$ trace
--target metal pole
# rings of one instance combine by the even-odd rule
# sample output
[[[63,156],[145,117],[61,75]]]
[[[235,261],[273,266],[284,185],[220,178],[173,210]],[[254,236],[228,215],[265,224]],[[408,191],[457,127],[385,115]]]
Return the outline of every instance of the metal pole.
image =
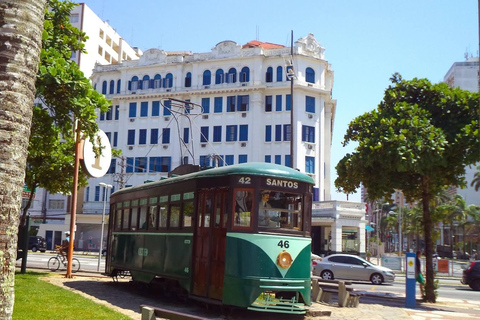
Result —
[[[68,250],[67,259],[67,269],[65,277],[68,278],[72,278],[72,262],[74,245],[74,241],[76,218],[77,194],[78,184],[78,172],[80,164],[80,150],[81,134],[81,130],[79,125],[76,121],[76,127],[75,158],[73,180],[73,185],[71,207],[70,235]]]
[[[295,168],[294,159],[294,120],[293,99],[293,93],[294,79],[294,75],[293,73],[290,77],[290,109],[291,107],[290,114],[290,128],[291,132],[290,137],[290,166],[291,168]],[[291,68],[293,72],[293,29],[291,32]]]
[[[106,202],[106,198],[108,189],[112,188],[112,185],[109,185],[104,183],[100,183],[100,186],[104,187],[103,208],[102,215],[101,232],[100,243],[98,260],[97,271],[101,270],[100,269],[101,259],[103,249],[103,245],[104,225],[105,218]]]
[[[379,217],[379,210],[378,205],[377,203],[376,222],[377,222],[376,229],[376,240],[377,258],[377,264],[379,264],[379,230],[380,226]]]
[[[399,222],[399,257],[403,256],[402,255],[402,204],[400,204],[399,210],[399,214],[398,218]]]

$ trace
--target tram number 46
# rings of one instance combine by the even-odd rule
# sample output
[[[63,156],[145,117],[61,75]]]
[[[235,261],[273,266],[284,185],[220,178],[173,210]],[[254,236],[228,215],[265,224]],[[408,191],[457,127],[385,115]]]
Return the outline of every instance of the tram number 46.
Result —
[[[282,248],[289,248],[289,241],[280,240],[277,245],[278,246]]]

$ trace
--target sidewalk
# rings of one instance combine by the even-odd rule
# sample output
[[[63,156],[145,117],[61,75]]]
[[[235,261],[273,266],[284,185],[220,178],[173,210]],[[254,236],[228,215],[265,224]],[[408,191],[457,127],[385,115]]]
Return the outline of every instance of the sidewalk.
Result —
[[[412,319],[416,320],[439,319],[480,319],[480,301],[453,299],[439,298],[435,304],[418,301],[415,309],[405,308],[405,297],[399,294],[374,292],[365,292],[365,296],[361,296],[359,308],[340,308],[336,302],[336,297],[334,296],[331,303],[312,303],[308,313],[303,319],[310,320],[335,319],[333,320],[348,319],[385,320],[401,320]],[[186,307],[181,302],[163,297],[158,297],[142,294],[129,285],[127,279],[120,279],[120,283],[113,283],[111,278],[103,276],[98,273],[87,273],[81,272],[74,275],[74,279],[66,279],[62,273],[46,278],[46,280],[65,289],[73,291],[101,304],[127,315],[133,319],[141,319],[139,306],[143,304],[176,309],[184,311]],[[257,312],[249,312],[245,314],[240,310],[221,318],[223,320],[243,320],[270,319],[268,314]],[[291,319],[291,317],[276,314],[271,318],[282,319]],[[209,311],[202,307],[202,313]]]
[[[414,319],[416,320],[439,319],[480,319],[480,301],[453,299],[441,298],[437,299],[437,303],[425,303],[418,300],[414,309],[405,307],[405,297],[379,293],[370,293],[360,298],[360,305],[356,308],[340,308],[334,299],[331,303],[313,303],[310,310],[311,316],[307,319],[322,319],[322,317],[314,317],[315,313],[321,311],[323,312],[328,311],[331,313],[329,318],[337,320],[343,319],[392,320]]]

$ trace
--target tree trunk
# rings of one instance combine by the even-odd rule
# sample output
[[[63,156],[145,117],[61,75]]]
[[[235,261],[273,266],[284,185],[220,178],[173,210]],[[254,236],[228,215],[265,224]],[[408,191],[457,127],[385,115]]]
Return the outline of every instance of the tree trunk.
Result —
[[[32,109],[35,93],[35,84],[40,52],[44,15],[47,0],[0,0],[0,182],[0,256],[0,319],[11,319],[13,310],[14,300],[15,265],[16,258],[18,226],[20,213],[26,161],[32,114]]]
[[[435,302],[436,300],[434,282],[433,257],[433,247],[432,238],[431,234],[433,225],[432,220],[430,214],[430,205],[431,195],[429,189],[428,177],[422,176],[422,196],[423,214],[424,226],[425,248],[426,273],[425,296],[425,300],[428,302]]]

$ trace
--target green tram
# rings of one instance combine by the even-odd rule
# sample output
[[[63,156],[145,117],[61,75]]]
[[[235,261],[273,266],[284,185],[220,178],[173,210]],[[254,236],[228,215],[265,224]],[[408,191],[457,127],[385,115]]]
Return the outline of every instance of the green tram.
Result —
[[[119,190],[111,195],[106,274],[115,277],[129,272],[134,281],[174,284],[191,298],[214,304],[240,307],[259,311],[303,314],[310,303],[311,280],[310,275],[311,253],[311,218],[313,178],[288,167],[266,163],[245,163],[224,167],[207,169]]]

